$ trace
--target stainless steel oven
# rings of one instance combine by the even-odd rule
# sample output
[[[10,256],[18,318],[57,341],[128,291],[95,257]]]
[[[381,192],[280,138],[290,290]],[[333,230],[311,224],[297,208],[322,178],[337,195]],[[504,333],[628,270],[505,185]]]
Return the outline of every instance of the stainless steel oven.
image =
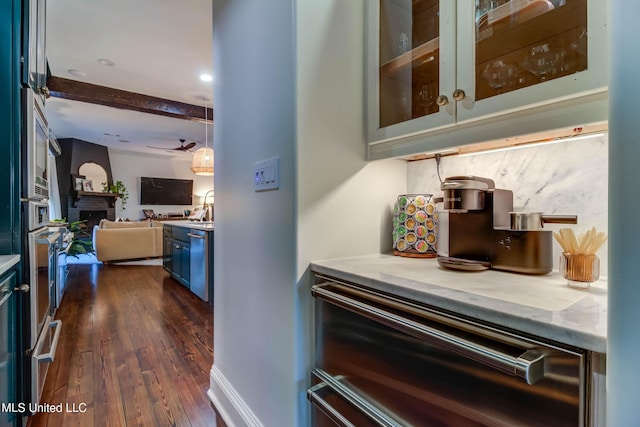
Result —
[[[22,197],[29,200],[40,200],[49,198],[48,167],[49,139],[49,133],[48,124],[42,111],[35,99],[34,92],[28,88],[22,88],[24,110],[23,143],[23,151],[25,154],[23,158],[23,192]]]
[[[57,344],[61,330],[61,322],[51,318],[51,298],[55,290],[57,245],[60,239],[60,233],[45,227],[28,233],[29,251],[29,317],[30,327],[28,352],[31,360],[31,403],[38,403],[44,384],[49,364],[53,362]]]
[[[45,226],[49,223],[50,219],[49,214],[49,207],[47,201],[26,201],[24,202],[26,214],[26,218],[28,230],[35,230],[41,228]]]
[[[306,395],[313,404],[313,425],[372,426],[588,426],[586,402],[588,355],[579,350],[541,341],[434,309],[430,307],[349,283],[321,277],[312,289],[316,302],[316,366],[312,373],[313,384]]]

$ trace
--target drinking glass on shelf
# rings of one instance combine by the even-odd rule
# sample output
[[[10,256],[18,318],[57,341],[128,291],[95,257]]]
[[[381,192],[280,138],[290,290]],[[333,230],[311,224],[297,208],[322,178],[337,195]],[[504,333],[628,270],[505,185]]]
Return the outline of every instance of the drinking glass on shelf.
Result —
[[[513,85],[518,71],[518,67],[511,63],[506,63],[502,60],[498,60],[486,66],[482,73],[483,78],[487,81],[489,85],[499,93],[504,86]]]
[[[577,39],[570,44],[571,48],[581,55],[586,56],[587,54],[587,50],[588,38],[587,29],[583,28],[581,33]]]
[[[565,53],[563,49],[556,47],[552,47],[547,43],[533,47],[527,56],[521,61],[521,66],[525,69],[539,77],[541,81],[546,80],[549,75],[555,75],[558,71],[562,71],[563,64],[563,60]]]
[[[430,110],[435,103],[435,100],[437,96],[437,92],[436,87],[434,82],[430,82],[421,85],[418,95],[419,102],[416,108],[416,115],[421,116],[429,114]]]
[[[401,32],[399,38],[398,46],[399,54],[403,54],[411,50],[410,42],[409,38],[405,32]]]
[[[400,94],[400,106],[403,120],[405,121],[411,119],[411,104],[409,90],[403,87]]]

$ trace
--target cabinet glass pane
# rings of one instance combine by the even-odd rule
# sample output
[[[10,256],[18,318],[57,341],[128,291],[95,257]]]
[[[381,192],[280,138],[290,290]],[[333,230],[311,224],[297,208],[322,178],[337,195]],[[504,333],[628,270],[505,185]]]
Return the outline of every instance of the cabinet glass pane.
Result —
[[[379,126],[384,127],[438,112],[439,108],[436,103],[439,87],[439,0],[380,0],[379,104]]]
[[[476,82],[476,101],[582,71],[587,69],[587,0],[476,0]]]

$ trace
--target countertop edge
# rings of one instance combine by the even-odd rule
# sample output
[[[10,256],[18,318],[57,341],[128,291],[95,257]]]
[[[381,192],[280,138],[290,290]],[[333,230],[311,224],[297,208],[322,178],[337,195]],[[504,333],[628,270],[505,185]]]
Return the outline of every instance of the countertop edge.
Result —
[[[164,224],[176,227],[186,228],[190,229],[194,229],[213,232],[214,231],[214,227],[213,223],[206,223],[186,221],[182,220],[183,221],[172,221],[160,221]]]
[[[17,264],[20,260],[20,255],[1,255],[0,258],[0,275],[4,274],[5,273],[11,268]]]
[[[596,334],[569,328],[529,317],[521,316],[487,307],[479,304],[475,304],[452,297],[457,294],[468,296],[465,292],[447,289],[448,296],[437,295],[426,291],[422,293],[424,297],[418,302],[453,313],[479,320],[485,323],[517,331],[557,343],[600,353],[606,353],[606,338]],[[319,264],[324,261],[310,262],[311,271],[340,279],[416,301],[415,291],[402,286],[378,279]]]

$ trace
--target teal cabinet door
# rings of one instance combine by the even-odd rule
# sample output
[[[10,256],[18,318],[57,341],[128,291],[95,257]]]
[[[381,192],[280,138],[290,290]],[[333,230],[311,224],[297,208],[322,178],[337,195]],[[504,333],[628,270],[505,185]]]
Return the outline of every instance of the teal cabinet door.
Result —
[[[12,427],[17,425],[18,413],[16,386],[16,379],[17,375],[16,364],[16,337],[17,333],[15,319],[16,315],[14,287],[16,286],[16,276],[15,271],[2,276],[0,280],[0,405],[4,405],[0,408],[0,427]]]

